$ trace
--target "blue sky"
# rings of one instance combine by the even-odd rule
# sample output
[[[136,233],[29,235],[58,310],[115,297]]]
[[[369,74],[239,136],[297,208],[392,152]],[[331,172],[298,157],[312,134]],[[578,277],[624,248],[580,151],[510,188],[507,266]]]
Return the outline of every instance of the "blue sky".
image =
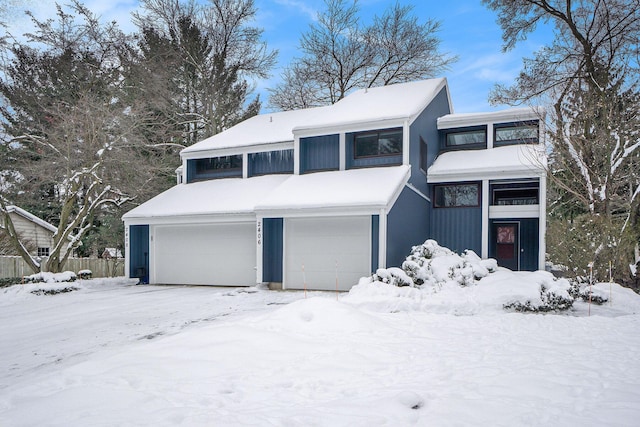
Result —
[[[506,108],[503,106],[489,106],[488,99],[489,91],[496,83],[511,84],[522,67],[522,57],[529,57],[544,44],[549,43],[553,34],[549,28],[541,28],[507,54],[501,51],[502,42],[501,31],[496,22],[496,15],[482,5],[481,0],[399,0],[402,5],[414,5],[414,13],[422,23],[430,18],[441,20],[442,26],[439,36],[442,41],[442,50],[458,56],[458,60],[445,75],[448,80],[455,111],[460,113],[487,111]],[[255,0],[258,11],[255,24],[264,29],[264,39],[270,48],[279,50],[279,63],[269,80],[257,82],[256,91],[261,94],[264,106],[267,102],[268,94],[267,88],[275,86],[279,80],[280,74],[293,57],[297,56],[300,36],[314,19],[318,11],[324,8],[324,0]],[[138,0],[85,0],[84,4],[105,20],[116,20],[124,30],[134,31],[134,27],[130,20],[130,13],[138,7]],[[396,2],[387,0],[360,0],[361,20],[369,23],[371,18]],[[35,11],[38,17],[54,16],[54,0],[16,0],[21,4]],[[26,21],[19,16],[13,16],[10,31],[16,35],[26,28]]]

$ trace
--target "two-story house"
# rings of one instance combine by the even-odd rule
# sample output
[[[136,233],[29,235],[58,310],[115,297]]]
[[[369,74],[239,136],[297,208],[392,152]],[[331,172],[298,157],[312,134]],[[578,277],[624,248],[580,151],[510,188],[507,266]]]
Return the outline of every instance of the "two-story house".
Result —
[[[252,285],[265,282],[286,289],[349,289],[361,278],[381,267],[399,266],[412,247],[431,237],[456,250],[471,248],[483,256],[496,256],[504,266],[516,269],[536,269],[542,265],[544,252],[545,170],[538,111],[521,109],[474,115],[454,115],[446,79],[433,79],[356,91],[332,106],[258,115],[181,151],[177,185],[124,215],[125,226],[126,274],[154,284]]]

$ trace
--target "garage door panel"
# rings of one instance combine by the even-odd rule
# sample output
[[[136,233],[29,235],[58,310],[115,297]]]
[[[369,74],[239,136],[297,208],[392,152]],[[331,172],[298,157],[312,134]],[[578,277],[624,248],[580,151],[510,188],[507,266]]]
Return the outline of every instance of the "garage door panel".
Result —
[[[360,277],[370,274],[370,260],[371,224],[369,216],[357,217],[325,218],[293,218],[285,220],[285,287],[289,289],[302,289],[305,285],[310,289],[320,289],[333,290],[336,286],[336,274],[339,289],[347,290],[357,283]]]
[[[155,230],[155,263],[155,283],[176,284],[223,285],[254,285],[256,280],[255,270],[256,262],[255,239],[255,223],[236,223],[230,224],[186,225],[174,226],[158,226]]]

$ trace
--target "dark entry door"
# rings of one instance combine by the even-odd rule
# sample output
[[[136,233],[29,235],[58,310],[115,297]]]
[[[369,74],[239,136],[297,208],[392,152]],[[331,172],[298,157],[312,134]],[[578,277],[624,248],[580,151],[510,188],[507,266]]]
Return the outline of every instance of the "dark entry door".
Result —
[[[519,269],[520,244],[519,239],[519,222],[495,222],[493,225],[492,238],[495,248],[494,255],[498,263],[498,265],[515,271]]]

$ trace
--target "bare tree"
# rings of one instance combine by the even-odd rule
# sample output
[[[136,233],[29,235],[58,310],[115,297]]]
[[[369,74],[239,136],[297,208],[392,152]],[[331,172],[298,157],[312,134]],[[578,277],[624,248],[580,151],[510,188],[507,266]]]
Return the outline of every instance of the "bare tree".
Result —
[[[250,25],[256,14],[254,0],[209,0],[208,4],[170,0],[143,0],[143,12],[135,14],[135,20],[143,35],[141,42],[143,57],[141,62],[153,62],[159,54],[170,60],[160,71],[153,66],[151,78],[165,84],[173,107],[172,113],[182,131],[183,145],[190,145],[225,129],[250,116],[258,113],[261,105],[258,97],[250,100],[253,79],[266,78],[275,63],[277,52],[268,49],[266,44],[261,40],[262,30]]]
[[[504,50],[511,49],[539,25],[547,23],[553,26],[555,34],[553,42],[539,50],[534,58],[524,59],[524,66],[513,87],[497,86],[491,98],[497,103],[513,103],[540,102],[549,104],[551,156],[550,181],[558,199],[551,201],[552,212],[551,221],[559,221],[558,229],[564,224],[567,235],[578,232],[571,245],[561,243],[549,246],[552,257],[561,258],[568,252],[583,252],[586,259],[596,260],[602,272],[610,259],[616,264],[618,278],[626,278],[629,264],[633,262],[633,242],[640,242],[637,213],[640,202],[640,179],[638,172],[640,153],[640,108],[638,55],[640,43],[640,0],[587,0],[578,2],[570,0],[483,0],[486,5],[498,12],[499,22],[503,30]],[[586,226],[577,228],[568,223],[573,219]],[[575,242],[588,242],[578,249]]]
[[[5,101],[0,109],[2,116],[3,152],[11,161],[11,180],[0,187],[1,211],[5,218],[6,231],[32,269],[37,272],[42,268],[55,272],[61,270],[74,249],[93,226],[94,218],[102,214],[108,205],[119,206],[132,198],[127,193],[132,189],[130,176],[144,173],[148,150],[140,136],[146,123],[134,106],[127,103],[126,80],[123,76],[122,56],[129,48],[124,35],[112,23],[104,26],[82,5],[74,3],[68,11],[59,6],[57,20],[40,21],[33,19],[37,29],[24,44],[15,43],[7,54],[13,59],[3,68],[0,91]],[[45,267],[29,255],[12,226],[6,207],[7,197],[53,207],[49,221],[57,225],[58,230],[53,237],[54,243]],[[29,42],[35,42],[37,48],[29,47]]]
[[[326,10],[318,15],[318,19],[300,39],[300,48],[304,55],[295,59],[282,75],[282,82],[271,91],[270,104],[273,108],[286,110],[333,104],[355,89],[378,86],[432,77],[444,71],[456,58],[439,51],[440,40],[436,36],[440,26],[439,22],[431,20],[421,24],[412,13],[412,6],[402,6],[397,3],[386,10],[382,16],[376,16],[368,27],[360,23],[358,1],[349,2],[345,0],[326,0]]]

